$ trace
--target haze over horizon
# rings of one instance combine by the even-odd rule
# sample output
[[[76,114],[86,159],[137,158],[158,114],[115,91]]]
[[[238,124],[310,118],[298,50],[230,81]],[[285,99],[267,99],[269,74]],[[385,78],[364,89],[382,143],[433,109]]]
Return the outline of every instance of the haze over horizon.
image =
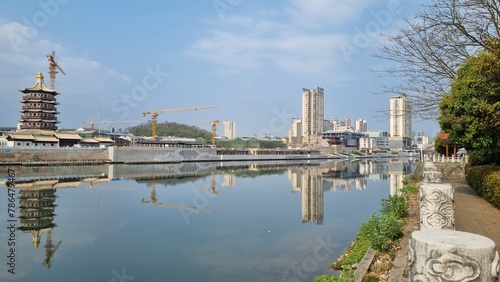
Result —
[[[149,116],[141,117],[142,112],[151,110],[218,105],[215,109],[160,114],[158,122],[170,121],[195,125],[215,119],[236,121],[238,136],[269,135],[286,136],[293,117],[301,117],[301,89],[321,87],[325,92],[325,119],[350,117],[353,122],[358,119],[367,119],[369,130],[389,130],[389,118],[381,118],[379,112],[388,110],[391,94],[373,94],[385,84],[395,83],[391,78],[381,77],[371,70],[385,68],[388,62],[373,58],[380,32],[395,32],[395,26],[402,23],[398,15],[411,16],[424,0],[414,1],[405,0],[369,1],[284,0],[275,2],[239,0],[221,0],[197,2],[159,1],[140,2],[48,0],[35,2],[5,1],[0,12],[0,89],[4,108],[0,114],[0,127],[15,126],[20,115],[22,93],[17,90],[34,85],[38,71],[44,73],[46,85],[50,85],[46,55],[55,50],[57,61],[67,75],[57,74],[55,89],[63,94],[58,96],[59,128],[79,128],[82,122],[101,116],[101,120],[137,120],[141,123],[147,123]],[[413,120],[413,131],[425,131],[426,135],[434,137],[440,128],[435,121],[427,122]],[[136,125],[124,123],[113,125],[118,128]]]

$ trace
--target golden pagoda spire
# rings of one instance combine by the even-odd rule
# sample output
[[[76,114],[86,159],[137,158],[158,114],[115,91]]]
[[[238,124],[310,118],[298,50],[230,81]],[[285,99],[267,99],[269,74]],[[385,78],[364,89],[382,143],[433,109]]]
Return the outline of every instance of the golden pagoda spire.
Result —
[[[37,75],[37,82],[43,82],[44,77],[42,73],[43,72],[39,72]]]

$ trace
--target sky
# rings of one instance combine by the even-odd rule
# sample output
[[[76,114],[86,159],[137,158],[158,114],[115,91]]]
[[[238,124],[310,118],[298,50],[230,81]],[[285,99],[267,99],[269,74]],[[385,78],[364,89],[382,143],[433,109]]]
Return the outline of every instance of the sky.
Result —
[[[377,94],[384,84],[396,83],[395,78],[383,77],[372,71],[390,66],[388,62],[373,57],[381,38],[379,32],[394,33],[401,20],[398,15],[412,17],[422,0],[275,0],[218,0],[196,1],[152,0],[148,1],[114,0],[105,1],[42,0],[38,1],[3,1],[0,13],[0,87],[1,102],[0,127],[15,126],[20,116],[22,93],[17,90],[35,85],[37,72],[43,72],[45,85],[50,85],[47,54],[56,51],[56,60],[67,75],[56,74],[56,90],[62,94],[58,96],[58,128],[79,128],[85,120],[131,120],[137,122],[102,124],[102,128],[124,128],[146,122],[150,116],[142,117],[142,111],[197,107],[213,105],[217,108],[160,114],[157,120],[198,125],[214,120],[236,121],[237,136],[287,135],[293,117],[301,117],[301,89],[321,87],[325,93],[325,119],[350,117],[352,121],[366,119],[369,130],[389,130],[389,120],[379,112],[388,110],[391,94]],[[413,129],[434,137],[439,128],[436,122],[413,120]],[[217,134],[223,134],[220,125]],[[199,127],[210,129],[207,125]]]

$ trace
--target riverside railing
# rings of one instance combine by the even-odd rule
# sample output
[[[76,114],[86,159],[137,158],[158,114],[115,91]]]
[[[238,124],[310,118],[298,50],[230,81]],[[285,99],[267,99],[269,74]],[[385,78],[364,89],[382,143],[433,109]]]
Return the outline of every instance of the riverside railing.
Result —
[[[411,234],[408,253],[409,261],[409,281],[497,281],[499,266],[499,256],[494,243],[491,239],[477,234],[455,230],[454,190],[451,184],[441,183],[441,173],[437,169],[435,162],[447,162],[448,158],[440,157],[433,158],[431,163],[429,156],[424,163],[423,171],[424,179],[420,187],[420,230]],[[450,161],[457,162],[456,158],[452,157]]]

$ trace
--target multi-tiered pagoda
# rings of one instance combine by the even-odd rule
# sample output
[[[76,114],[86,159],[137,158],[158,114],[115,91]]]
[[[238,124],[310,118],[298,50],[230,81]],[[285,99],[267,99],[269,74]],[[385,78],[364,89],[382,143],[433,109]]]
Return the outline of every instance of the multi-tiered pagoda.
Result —
[[[24,94],[23,99],[20,101],[23,105],[20,111],[22,114],[20,121],[21,122],[20,129],[34,129],[53,130],[57,130],[57,114],[59,114],[56,107],[59,103],[56,102],[56,95],[61,94],[53,89],[48,88],[44,83],[41,71],[37,76],[36,84],[31,87],[18,90]]]

